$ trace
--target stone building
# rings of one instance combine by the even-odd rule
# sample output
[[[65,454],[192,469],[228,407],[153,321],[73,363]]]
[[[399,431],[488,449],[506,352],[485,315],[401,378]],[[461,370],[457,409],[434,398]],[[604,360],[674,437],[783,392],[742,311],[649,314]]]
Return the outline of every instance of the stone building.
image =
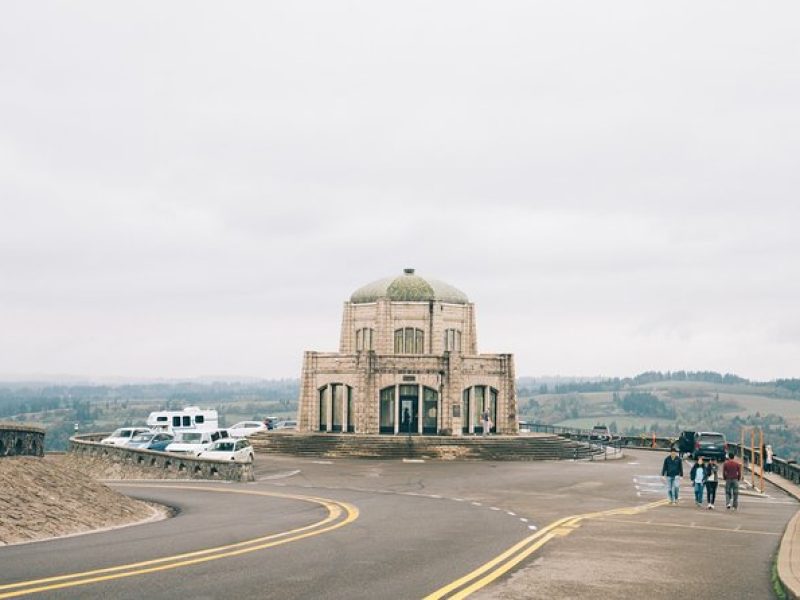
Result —
[[[308,351],[304,354],[298,415],[299,430],[307,432],[352,432],[364,434],[388,434],[465,435],[483,433],[481,415],[486,409],[490,413],[493,433],[514,434],[518,432],[514,363],[512,354],[478,354],[474,306],[463,292],[445,283],[416,275],[413,269],[405,269],[402,275],[379,280],[356,290],[344,305],[339,351],[335,353]]]

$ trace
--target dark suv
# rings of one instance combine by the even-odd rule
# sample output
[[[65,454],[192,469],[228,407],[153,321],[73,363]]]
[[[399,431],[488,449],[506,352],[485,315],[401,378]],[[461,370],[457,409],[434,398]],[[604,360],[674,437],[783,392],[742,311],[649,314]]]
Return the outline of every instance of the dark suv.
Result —
[[[693,453],[695,446],[695,438],[696,432],[692,431],[682,431],[675,445],[681,457]]]
[[[715,458],[721,461],[725,459],[727,453],[728,447],[725,437],[722,433],[714,432],[696,432],[694,436],[694,448],[692,452],[692,457],[696,459],[701,456],[705,458]]]

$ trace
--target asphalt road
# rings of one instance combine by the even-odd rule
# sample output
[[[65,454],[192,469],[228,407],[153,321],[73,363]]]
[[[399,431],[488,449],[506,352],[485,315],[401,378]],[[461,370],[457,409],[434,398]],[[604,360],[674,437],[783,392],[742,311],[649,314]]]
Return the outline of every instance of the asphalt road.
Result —
[[[680,507],[653,505],[665,495],[657,478],[663,454],[639,451],[619,461],[587,463],[557,462],[530,463],[357,461],[353,460],[317,461],[292,457],[257,456],[257,482],[250,484],[179,482],[114,484],[123,493],[176,507],[178,515],[165,521],[72,538],[0,548],[0,599],[23,594],[51,598],[222,598],[241,595],[263,598],[458,598],[474,593],[475,598],[576,598],[600,594],[613,598],[737,597],[770,598],[770,564],[786,523],[798,508],[797,502],[771,486],[764,498],[745,496],[737,514],[695,509],[687,487]]]

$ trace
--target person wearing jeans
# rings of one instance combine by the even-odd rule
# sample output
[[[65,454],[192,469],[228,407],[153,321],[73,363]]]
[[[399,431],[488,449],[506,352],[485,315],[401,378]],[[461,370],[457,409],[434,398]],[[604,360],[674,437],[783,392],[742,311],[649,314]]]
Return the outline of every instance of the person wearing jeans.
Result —
[[[666,479],[667,487],[667,492],[670,504],[677,504],[679,497],[679,493],[680,479],[683,475],[682,461],[677,455],[676,449],[672,447],[669,455],[665,459],[662,468],[661,476]]]
[[[726,504],[726,508],[736,511],[738,508],[739,484],[742,477],[742,471],[741,466],[738,462],[734,460],[734,454],[732,451],[723,465],[723,477],[725,481]]]
[[[695,501],[697,506],[702,506],[704,486],[705,482],[706,474],[705,468],[703,462],[703,457],[698,457],[697,461],[691,470],[690,477],[693,483],[695,496]]]

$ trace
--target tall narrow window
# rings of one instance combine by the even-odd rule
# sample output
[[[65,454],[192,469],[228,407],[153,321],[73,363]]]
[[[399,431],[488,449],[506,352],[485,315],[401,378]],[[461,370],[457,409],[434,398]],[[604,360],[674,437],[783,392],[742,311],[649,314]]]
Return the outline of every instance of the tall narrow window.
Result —
[[[380,408],[379,421],[380,433],[386,433],[393,434],[395,421],[395,386],[385,388],[380,391]]]
[[[327,405],[326,398],[327,386],[323,386],[319,391],[319,424],[320,422],[319,431],[327,431]]]
[[[368,351],[373,349],[373,328],[361,328],[356,331],[356,351]]]
[[[461,352],[462,349],[461,344],[461,331],[456,329],[446,329],[444,333],[444,347],[445,351],[457,352]]]
[[[395,354],[425,354],[424,341],[424,331],[421,329],[411,328],[395,329],[394,342]]]

